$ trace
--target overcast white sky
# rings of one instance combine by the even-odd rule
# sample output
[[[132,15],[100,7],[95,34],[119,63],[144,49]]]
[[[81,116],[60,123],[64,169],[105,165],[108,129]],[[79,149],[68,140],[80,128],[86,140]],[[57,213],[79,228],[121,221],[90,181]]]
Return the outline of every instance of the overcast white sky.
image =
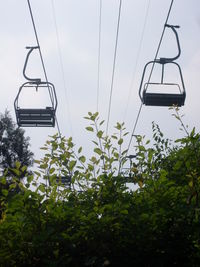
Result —
[[[99,6],[100,0],[54,0],[56,17],[66,85],[65,87],[60,63],[52,5],[52,0],[32,0],[31,2],[36,25],[49,81],[55,84],[58,100],[57,116],[62,134],[68,137],[72,135],[77,145],[83,145],[87,154],[91,135],[84,130],[88,123],[83,118],[89,111],[96,112],[97,78]],[[149,61],[154,59],[155,54],[171,0],[151,0],[144,35],[134,79],[133,78],[146,11],[149,0],[122,0],[122,7],[118,46],[109,131],[112,131],[112,126],[118,121],[125,121],[127,129],[131,132],[140,104],[138,93],[143,67]],[[9,109],[14,117],[13,103],[21,83],[25,82],[22,73],[26,53],[25,46],[36,45],[34,33],[26,0],[7,0],[0,2],[0,69],[1,85],[0,112]],[[178,30],[181,45],[182,53],[178,61],[182,69],[187,94],[185,105],[180,111],[185,115],[184,121],[191,127],[195,126],[200,131],[199,115],[200,81],[200,0],[175,0],[168,24],[177,24],[182,27]],[[100,115],[103,119],[107,119],[116,29],[119,0],[102,0],[102,22],[99,106]],[[135,133],[151,137],[151,122],[155,120],[160,126],[162,131],[170,138],[181,136],[178,122],[171,116],[171,112],[166,108],[144,106]],[[37,158],[40,156],[39,147],[43,145],[48,136],[56,132],[57,128],[25,128],[26,134],[30,136],[32,148]],[[166,33],[159,56],[173,56],[176,51],[173,35]],[[43,76],[40,60],[36,52],[32,56],[28,69],[30,76]],[[33,99],[27,99],[26,104],[32,103]],[[172,71],[172,77],[176,76]],[[131,148],[130,153],[134,153]]]

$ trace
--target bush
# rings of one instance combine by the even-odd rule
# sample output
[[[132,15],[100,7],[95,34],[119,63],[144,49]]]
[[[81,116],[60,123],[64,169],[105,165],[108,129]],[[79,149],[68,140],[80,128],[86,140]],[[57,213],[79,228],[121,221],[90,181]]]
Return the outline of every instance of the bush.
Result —
[[[9,189],[4,191],[1,198],[2,216],[0,226],[0,266],[144,266],[199,266],[200,254],[199,199],[200,155],[199,134],[194,130],[185,137],[172,144],[165,138],[157,125],[153,125],[154,143],[152,147],[141,136],[137,138],[137,155],[131,167],[129,177],[139,188],[134,191],[128,189],[122,172],[127,160],[127,151],[122,148],[126,134],[123,124],[116,124],[117,133],[110,137],[106,136],[100,128],[103,122],[99,122],[98,114],[89,113],[87,118],[91,124],[86,128],[89,132],[95,133],[94,148],[94,155],[88,161],[82,153],[81,146],[76,153],[72,139],[60,138],[56,135],[52,136],[46,143],[43,148],[46,154],[41,161],[37,161],[39,170],[35,172],[34,176],[28,176],[26,185],[21,184],[16,178],[16,183],[21,189],[20,194],[15,194],[7,199]],[[71,177],[71,187],[62,185],[63,177]],[[35,187],[35,190],[30,190],[30,186]],[[1,183],[6,179],[2,177]],[[181,118],[177,115],[181,122]]]

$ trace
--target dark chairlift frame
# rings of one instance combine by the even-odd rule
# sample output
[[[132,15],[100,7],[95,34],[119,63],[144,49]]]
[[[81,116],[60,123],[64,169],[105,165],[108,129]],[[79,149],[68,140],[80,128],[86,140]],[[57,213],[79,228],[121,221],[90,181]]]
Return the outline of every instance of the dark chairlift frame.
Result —
[[[185,86],[184,84],[182,72],[180,67],[178,63],[174,62],[177,58],[178,59],[181,53],[180,45],[178,35],[176,29],[180,27],[178,26],[170,25],[166,24],[165,27],[171,28],[174,33],[176,38],[178,48],[178,52],[177,56],[170,58],[162,58],[151,61],[146,64],[144,68],[139,90],[139,95],[142,102],[144,104],[148,106],[171,106],[175,105],[179,106],[179,107],[184,105],[186,95]],[[164,82],[164,78],[165,64],[174,64],[178,69],[180,77],[181,83],[181,87],[179,84],[173,83],[168,83]],[[152,71],[153,69],[155,64],[160,64],[162,69],[161,80],[160,82],[150,82],[150,76],[148,82],[144,83],[144,81],[146,70],[149,65],[152,65]],[[149,85],[160,85],[177,86],[178,88],[180,93],[159,93],[147,92]]]
[[[38,78],[29,78],[26,74],[26,69],[28,60],[30,55],[34,49],[40,49],[38,48],[40,47],[37,46],[33,47],[27,47],[27,49],[29,49],[25,62],[23,70],[23,74],[25,78],[29,82],[26,82],[20,87],[17,95],[14,102],[14,105],[16,116],[18,126],[23,127],[54,127],[55,125],[55,120],[57,105],[57,98],[55,88],[53,84],[47,81],[45,82]],[[23,108],[19,107],[18,103],[22,90],[27,90],[30,88],[35,88],[37,92],[41,88],[45,88],[48,90],[51,102],[51,106],[44,108]]]

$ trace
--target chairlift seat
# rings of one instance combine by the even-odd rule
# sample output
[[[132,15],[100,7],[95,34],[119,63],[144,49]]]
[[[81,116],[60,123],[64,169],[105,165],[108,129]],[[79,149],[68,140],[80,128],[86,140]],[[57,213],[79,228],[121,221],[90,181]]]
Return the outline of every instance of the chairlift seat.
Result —
[[[17,121],[18,125],[22,127],[54,127],[55,125],[55,111],[54,109],[50,107],[46,107],[45,109],[33,109],[21,108],[16,109],[16,113]]]
[[[160,93],[152,93],[144,92],[143,95],[143,100],[145,105],[150,106],[171,106],[175,105],[179,107],[184,105],[185,99],[185,95],[184,93],[178,94]]]

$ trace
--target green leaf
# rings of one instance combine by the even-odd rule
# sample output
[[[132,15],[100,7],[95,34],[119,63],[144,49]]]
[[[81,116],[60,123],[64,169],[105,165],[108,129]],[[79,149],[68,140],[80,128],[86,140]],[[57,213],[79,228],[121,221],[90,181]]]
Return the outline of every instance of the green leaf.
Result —
[[[190,181],[189,183],[189,187],[193,187],[193,181]]]
[[[94,169],[93,165],[89,164],[88,165],[88,169],[91,171],[95,170]]]
[[[138,146],[138,147],[140,151],[146,151],[145,147],[141,145]]]
[[[102,153],[101,149],[97,148],[94,148],[94,152],[98,154],[98,155],[102,155]]]
[[[101,130],[97,132],[97,136],[98,138],[102,138],[103,134],[103,130],[102,132]]]
[[[49,149],[46,147],[41,147],[40,150],[45,150],[45,151]]]
[[[143,186],[143,182],[142,181],[138,181],[138,184],[141,189]]]
[[[103,121],[101,121],[99,125],[101,126],[105,121],[104,119]]]
[[[4,189],[1,190],[1,191],[4,196],[7,196],[8,194],[8,190]]]
[[[78,153],[81,153],[82,149],[82,148],[81,146],[78,150]]]
[[[72,170],[73,170],[74,166],[76,165],[76,161],[74,160],[73,160],[69,162],[69,169]]]
[[[19,169],[21,165],[22,164],[18,161],[16,161],[15,164],[16,169]]]
[[[55,172],[55,168],[51,168],[49,171],[49,174],[53,174]]]
[[[92,141],[94,144],[98,146],[98,143],[96,141]]]
[[[16,183],[13,183],[9,185],[9,190],[15,189],[16,187]]]
[[[95,156],[92,156],[90,160],[91,162],[96,163],[97,159]]]
[[[94,131],[93,127],[89,126],[85,128],[87,129],[85,130],[89,131],[94,132]]]
[[[77,166],[76,168],[80,170],[83,170],[85,168],[82,166]]]
[[[51,165],[55,164],[58,160],[55,158],[50,161],[50,165]]]
[[[123,139],[121,137],[118,142],[119,146],[120,145],[123,143]]]
[[[120,213],[126,215],[128,214],[128,210],[121,210]]]
[[[34,177],[35,176],[31,175],[27,177],[27,182],[30,183],[33,181]]]
[[[195,127],[194,127],[191,132],[190,135],[190,136],[194,136],[195,134]]]
[[[46,189],[44,184],[40,184],[38,188],[38,190],[42,192],[43,193],[45,193]]]
[[[27,166],[23,166],[21,169],[23,173],[24,172],[27,170]]]
[[[97,112],[93,114],[92,113],[91,120],[94,121],[95,121],[98,116],[99,113]]]
[[[16,176],[20,176],[20,171],[17,169],[12,169],[12,171]]]
[[[86,159],[86,157],[85,156],[81,156],[80,158],[79,156],[79,160],[83,163],[85,163]]]
[[[60,148],[64,150],[65,148],[65,143],[63,142],[62,141],[59,145]]]
[[[6,178],[5,177],[1,177],[0,179],[0,183],[4,185],[6,184]]]
[[[45,163],[43,164],[42,164],[38,167],[41,169],[45,169],[49,166]]]
[[[129,134],[129,132],[127,132],[122,135],[125,136]]]
[[[123,151],[122,154],[123,155],[127,154],[128,149],[127,149]]]
[[[117,125],[115,127],[116,129],[121,130],[122,126],[121,124],[117,122]]]
[[[118,159],[119,157],[119,153],[115,152],[113,153],[114,157]]]
[[[34,171],[35,174],[40,177],[41,175],[42,174],[37,171]]]
[[[84,119],[90,120],[90,118],[88,117],[84,117]]]

